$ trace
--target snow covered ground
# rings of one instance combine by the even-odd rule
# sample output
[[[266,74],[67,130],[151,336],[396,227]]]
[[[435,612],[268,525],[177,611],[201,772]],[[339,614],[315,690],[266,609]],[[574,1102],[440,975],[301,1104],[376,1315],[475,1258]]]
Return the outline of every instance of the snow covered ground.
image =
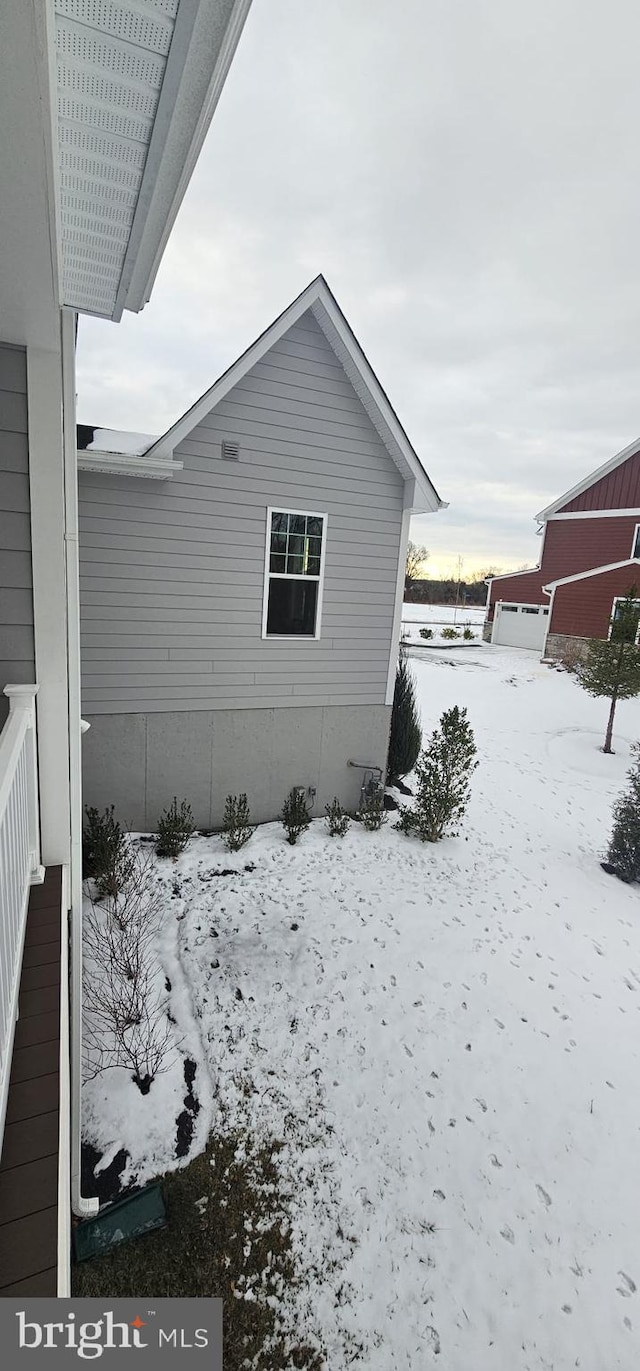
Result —
[[[480,642],[486,612],[484,607],[472,606],[459,606],[404,604],[402,616],[402,637],[404,641],[414,641],[422,644],[423,650],[432,650],[434,643],[438,644],[442,629],[454,627],[461,636],[465,628],[472,630],[476,640]],[[431,627],[434,637],[428,649],[425,640],[420,639],[421,627]],[[470,645],[465,643],[465,653]]]
[[[606,876],[599,867],[613,800],[624,783],[631,741],[640,735],[640,703],[621,704],[613,758],[600,752],[607,704],[589,699],[566,674],[541,666],[534,652],[478,645],[464,654],[437,648],[414,663],[425,733],[451,704],[467,705],[480,753],[470,809],[459,837],[424,847],[387,826],[376,835],[353,826],[345,840],[327,838],[321,820],[291,849],[279,825],[263,826],[240,854],[227,855],[219,838],[196,839],[177,864],[159,862],[169,912],[160,950],[182,1047],[198,1064],[194,1089],[202,1102],[192,1147],[201,1148],[209,1128],[233,1126],[284,1139],[281,1176],[293,1195],[294,1245],[310,1279],[289,1315],[327,1347],[327,1370],[406,1371],[440,1365],[448,1371],[632,1371],[640,1360],[640,1020],[640,892]],[[185,1089],[180,1060],[143,1098],[123,1073],[112,1072],[86,1089],[86,1135],[101,1148],[130,1150],[128,1173],[142,1180],[174,1163],[175,1121]]]

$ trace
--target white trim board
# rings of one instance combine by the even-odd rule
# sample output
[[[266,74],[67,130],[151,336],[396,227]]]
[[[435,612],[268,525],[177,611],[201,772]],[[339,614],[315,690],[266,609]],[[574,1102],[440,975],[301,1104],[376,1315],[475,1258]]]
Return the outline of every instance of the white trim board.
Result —
[[[343,368],[404,481],[415,481],[414,513],[434,512],[447,506],[440,498],[347,321],[323,277],[318,275],[301,293],[193,406],[144,453],[145,459],[171,459],[174,450],[297,321],[310,309]]]
[[[593,568],[580,573],[578,573],[552,581],[542,588],[545,593],[549,593],[558,586],[598,576],[627,567],[638,567],[640,570],[640,559],[634,558],[620,561],[616,563]]]
[[[564,505],[581,494],[609,474],[628,459],[640,452],[640,437],[628,445],[614,456],[560,497],[534,517],[538,520],[544,522]]]
[[[183,461],[162,459],[150,459],[145,455],[140,456],[103,452],[90,452],[85,449],[79,449],[77,456],[77,466],[79,471],[93,471],[101,474],[124,475],[148,479],[167,480],[172,479],[175,474],[183,469]]]
[[[574,520],[633,517],[635,515],[640,515],[640,507],[631,507],[627,508],[603,509],[584,511],[577,511],[566,513],[551,514],[546,522],[565,520]]]

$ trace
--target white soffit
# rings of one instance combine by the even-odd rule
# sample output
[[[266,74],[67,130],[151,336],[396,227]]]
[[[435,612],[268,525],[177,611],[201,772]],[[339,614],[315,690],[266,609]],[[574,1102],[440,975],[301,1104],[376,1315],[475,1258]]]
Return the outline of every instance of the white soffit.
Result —
[[[54,0],[57,76],[60,223],[64,304],[80,311],[118,319],[124,308],[140,310],[147,300],[163,250],[220,94],[251,0]]]

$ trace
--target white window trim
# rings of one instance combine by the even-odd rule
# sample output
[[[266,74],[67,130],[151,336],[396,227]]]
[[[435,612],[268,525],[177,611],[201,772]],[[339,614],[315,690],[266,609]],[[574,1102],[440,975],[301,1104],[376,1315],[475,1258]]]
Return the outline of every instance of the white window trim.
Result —
[[[328,513],[290,507],[267,507],[266,516],[265,545],[265,560],[263,590],[262,638],[271,641],[285,641],[306,643],[320,640],[321,631],[328,519]],[[294,576],[288,573],[270,572],[272,514],[297,514],[322,519],[323,526],[319,576]],[[267,627],[270,578],[286,580],[301,580],[318,583],[315,632],[313,635],[301,634],[267,634]]]
[[[612,604],[612,609],[609,626],[608,635],[608,640],[611,640],[617,603],[623,603],[626,599],[626,595],[621,596],[614,596]],[[639,620],[635,639],[634,641],[637,646],[640,639],[640,618]],[[640,595],[634,603],[640,604]]]
[[[640,532],[640,523],[636,523],[634,530],[633,536],[632,545],[630,556],[632,560],[636,559],[638,555],[635,550],[639,532]]]

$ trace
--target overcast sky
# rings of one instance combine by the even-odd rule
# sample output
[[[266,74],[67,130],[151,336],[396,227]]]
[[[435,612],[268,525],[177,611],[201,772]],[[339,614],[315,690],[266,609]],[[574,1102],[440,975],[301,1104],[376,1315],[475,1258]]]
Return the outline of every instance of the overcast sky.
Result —
[[[430,548],[432,574],[448,574],[462,556],[463,576],[490,565],[505,569],[536,561],[539,547],[532,515],[640,434],[640,84],[637,78],[640,14],[636,0],[425,0],[262,0],[254,1],[234,63],[159,273],[151,301],[140,316],[127,315],[119,325],[81,319],[78,363],[79,421],[161,434],[320,270],[324,273],[449,510],[413,522],[412,537]]]

